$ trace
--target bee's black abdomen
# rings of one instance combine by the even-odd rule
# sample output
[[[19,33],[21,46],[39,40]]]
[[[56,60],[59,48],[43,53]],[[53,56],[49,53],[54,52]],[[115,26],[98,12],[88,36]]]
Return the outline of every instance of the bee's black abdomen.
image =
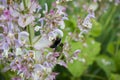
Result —
[[[50,47],[51,48],[55,48],[60,44],[61,40],[61,38],[56,38],[56,39]]]

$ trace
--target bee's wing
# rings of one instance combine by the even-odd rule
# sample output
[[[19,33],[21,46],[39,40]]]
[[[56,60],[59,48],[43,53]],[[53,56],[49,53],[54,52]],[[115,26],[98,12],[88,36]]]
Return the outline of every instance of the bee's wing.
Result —
[[[46,47],[48,47],[53,43],[46,37],[41,37],[41,38],[38,42],[34,44],[34,48],[38,50],[42,49]]]

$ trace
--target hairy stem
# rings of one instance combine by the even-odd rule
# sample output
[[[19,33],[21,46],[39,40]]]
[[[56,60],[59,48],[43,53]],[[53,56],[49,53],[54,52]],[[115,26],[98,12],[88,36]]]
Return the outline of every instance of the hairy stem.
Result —
[[[33,44],[32,39],[32,35],[29,24],[27,27],[27,30],[29,34],[29,39],[30,47],[32,50]]]
[[[27,1],[23,0],[23,4],[25,9],[27,9],[26,2]]]

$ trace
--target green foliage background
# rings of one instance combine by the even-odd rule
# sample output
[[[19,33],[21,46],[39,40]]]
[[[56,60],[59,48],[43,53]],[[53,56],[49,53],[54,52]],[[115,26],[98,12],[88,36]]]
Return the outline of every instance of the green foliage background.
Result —
[[[79,16],[83,18],[87,15],[87,13],[83,8],[83,4],[85,4],[89,6],[92,5],[96,5],[98,6],[96,10],[95,11],[96,19],[92,20],[93,26],[92,30],[90,32],[86,38],[86,42],[88,45],[89,46],[85,47],[79,42],[77,42],[71,41],[72,49],[74,50],[78,48],[82,50],[81,54],[79,56],[80,58],[84,58],[86,62],[85,63],[77,61],[74,61],[73,65],[72,63],[69,63],[68,65],[68,69],[66,69],[60,66],[58,66],[54,69],[59,72],[61,73],[58,75],[56,80],[119,80],[120,76],[120,62],[119,64],[120,58],[120,5],[118,5],[116,6],[114,2],[109,2],[109,0],[103,0],[100,2],[95,3],[90,0],[75,0],[73,1],[68,3],[67,6],[67,12],[69,16],[69,21],[66,21],[66,27],[67,27],[71,28],[68,30],[73,31],[74,31],[77,26],[76,24],[77,20],[78,15]],[[79,7],[76,7],[77,3]]]

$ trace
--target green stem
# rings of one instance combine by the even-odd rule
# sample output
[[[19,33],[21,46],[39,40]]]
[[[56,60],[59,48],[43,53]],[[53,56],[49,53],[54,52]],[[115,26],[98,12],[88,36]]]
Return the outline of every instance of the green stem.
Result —
[[[25,27],[27,27],[27,30],[29,34],[29,39],[30,49],[33,49],[32,37],[32,33],[29,25]],[[27,11],[27,9],[26,0],[23,0],[23,4],[26,11]],[[25,10],[24,13],[26,13]]]
[[[27,1],[23,0],[23,4],[25,9],[27,9],[26,2]]]
[[[32,35],[29,24],[27,27],[26,25],[27,29],[27,30],[29,34],[29,39],[30,47],[32,50],[33,45],[32,41],[32,37],[31,37]]]

